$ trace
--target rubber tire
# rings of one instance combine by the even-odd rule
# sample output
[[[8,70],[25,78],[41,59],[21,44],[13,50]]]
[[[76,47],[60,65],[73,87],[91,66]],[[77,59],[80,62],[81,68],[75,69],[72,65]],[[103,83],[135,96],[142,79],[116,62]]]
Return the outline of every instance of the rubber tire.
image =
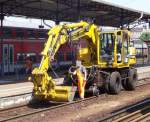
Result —
[[[119,93],[121,90],[122,85],[121,82],[121,78],[120,73],[115,71],[116,72],[112,72],[110,76],[110,79],[107,85],[106,84],[106,89],[107,93],[112,94],[119,94]]]
[[[122,84],[124,89],[127,90],[131,90],[129,91],[134,90],[135,90],[137,82],[137,70],[135,69],[130,69],[128,75],[129,78],[124,81],[123,84]]]

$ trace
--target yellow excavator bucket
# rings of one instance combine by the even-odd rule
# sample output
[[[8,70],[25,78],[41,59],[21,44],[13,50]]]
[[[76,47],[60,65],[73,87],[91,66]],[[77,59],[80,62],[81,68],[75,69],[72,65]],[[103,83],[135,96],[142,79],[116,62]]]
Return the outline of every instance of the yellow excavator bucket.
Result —
[[[45,93],[40,90],[36,90],[36,92],[34,92],[34,95],[36,99],[43,100],[43,99],[46,100],[50,101],[63,102],[69,102],[73,101],[75,94],[75,93],[77,89],[77,88],[75,85],[74,87],[70,86],[55,86],[55,89],[51,90],[46,93]]]
[[[34,96],[37,99],[41,100],[45,99],[46,100],[60,102],[64,102],[73,101],[74,96],[77,88],[76,86],[67,86],[63,85],[63,81],[60,80],[64,80],[63,78],[53,79],[51,78],[53,77],[48,76],[48,73],[47,72],[43,72],[41,71],[37,68],[35,68],[32,72],[32,76],[28,79],[31,80],[33,82],[34,86],[33,90]],[[62,82],[60,83],[57,82]],[[57,85],[58,84],[60,85]]]
[[[67,86],[55,86],[55,96],[54,94],[52,98],[50,98],[50,100],[60,102],[69,102],[73,101],[77,87]]]

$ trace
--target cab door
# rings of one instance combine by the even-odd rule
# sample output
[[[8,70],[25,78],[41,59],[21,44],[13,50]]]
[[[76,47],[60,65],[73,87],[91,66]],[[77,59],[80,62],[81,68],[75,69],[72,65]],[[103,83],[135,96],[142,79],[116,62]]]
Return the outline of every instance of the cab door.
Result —
[[[117,51],[116,49],[117,61],[117,63],[120,65],[122,65],[123,61],[122,59],[123,57],[122,58],[123,54],[123,45],[122,47],[123,44],[122,31],[118,31],[117,34],[116,47]]]
[[[124,65],[128,63],[128,56],[127,58],[128,54],[128,51],[129,37],[128,33],[125,31],[118,31],[117,36],[117,62],[119,66],[126,66]]]
[[[129,53],[128,51],[130,39],[128,32],[124,31],[123,31],[122,35],[123,35],[122,41],[123,39],[122,52],[122,58],[123,62],[125,65],[129,63],[129,57],[128,59]]]

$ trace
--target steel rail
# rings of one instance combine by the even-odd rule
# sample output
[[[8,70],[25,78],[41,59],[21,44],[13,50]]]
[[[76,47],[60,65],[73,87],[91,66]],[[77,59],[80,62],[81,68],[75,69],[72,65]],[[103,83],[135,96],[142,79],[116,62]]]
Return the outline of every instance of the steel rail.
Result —
[[[143,116],[145,116],[140,113],[148,110],[150,110],[150,106],[145,106],[145,107],[141,109],[134,112],[128,114],[126,111],[126,115],[123,116],[119,118],[114,120],[114,122],[121,122],[132,121],[132,122],[136,120],[137,119],[138,119]]]
[[[79,100],[71,102],[64,103],[60,105],[53,106],[48,108],[43,108],[45,109],[38,110],[31,112],[29,112],[15,116],[11,117],[9,117],[6,119],[4,119],[0,120],[0,122],[8,121],[23,117],[35,114],[48,111],[54,109],[63,107],[74,104],[78,103],[85,102],[92,99],[97,98],[96,96],[91,96],[93,97],[86,98],[82,100]]]
[[[126,122],[127,120],[128,119],[131,117],[132,117],[137,114],[138,114],[142,111],[145,111],[150,110],[150,99],[145,99],[147,100],[141,101],[133,105],[131,105],[120,110],[116,112],[112,113],[112,114],[100,119],[99,119],[94,122],[101,122],[110,121],[117,122],[121,122],[125,121]],[[130,111],[139,107],[141,106],[146,106],[143,108],[140,109],[142,110],[137,110],[134,112],[130,114],[128,114],[128,111]],[[150,113],[148,113],[144,115],[139,118],[138,117],[130,121],[134,122],[133,121],[137,122],[136,121],[136,119],[138,120],[148,116]],[[126,121],[125,120],[126,118]]]

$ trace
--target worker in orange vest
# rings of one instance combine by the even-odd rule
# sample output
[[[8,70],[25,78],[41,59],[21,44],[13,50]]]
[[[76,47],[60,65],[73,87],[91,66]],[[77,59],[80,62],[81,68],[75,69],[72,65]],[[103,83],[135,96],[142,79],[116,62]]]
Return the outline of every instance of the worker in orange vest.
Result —
[[[77,76],[78,87],[79,95],[81,99],[84,99],[85,95],[85,88],[87,77],[87,72],[85,67],[80,64],[76,66],[78,67],[77,68],[74,72],[74,73],[72,74]]]

